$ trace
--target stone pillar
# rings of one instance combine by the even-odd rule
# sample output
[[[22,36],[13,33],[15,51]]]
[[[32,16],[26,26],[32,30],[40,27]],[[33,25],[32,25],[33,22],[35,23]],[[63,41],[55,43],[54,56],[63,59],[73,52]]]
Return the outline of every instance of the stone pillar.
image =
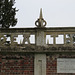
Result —
[[[37,47],[38,46],[45,46],[46,44],[46,38],[44,34],[44,31],[41,31],[41,29],[39,30],[37,30],[36,35],[36,39],[35,39]]]
[[[34,75],[46,75],[46,54],[41,53],[37,53],[36,55],[35,53],[34,62]],[[36,33],[36,40],[35,38],[36,42],[36,46],[45,46],[46,45],[46,41],[44,33],[44,31],[40,29],[38,29]]]
[[[46,54],[35,54],[34,65],[34,75],[46,75]]]

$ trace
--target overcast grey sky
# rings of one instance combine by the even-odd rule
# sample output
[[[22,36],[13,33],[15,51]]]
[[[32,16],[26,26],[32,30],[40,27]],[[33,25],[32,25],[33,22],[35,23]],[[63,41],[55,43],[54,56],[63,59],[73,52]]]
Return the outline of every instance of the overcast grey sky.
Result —
[[[40,8],[42,8],[43,14],[44,19],[47,21],[47,27],[65,27],[63,26],[68,27],[75,27],[75,0],[16,0],[16,4],[15,5],[19,11],[17,13],[16,17],[18,18],[18,22],[16,26],[14,27],[22,27],[20,28],[29,27],[35,27],[35,22],[39,16],[40,10]]]

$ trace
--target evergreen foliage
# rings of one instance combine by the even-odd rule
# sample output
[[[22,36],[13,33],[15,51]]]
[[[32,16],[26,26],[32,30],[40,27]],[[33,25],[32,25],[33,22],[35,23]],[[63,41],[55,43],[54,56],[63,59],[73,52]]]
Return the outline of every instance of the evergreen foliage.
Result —
[[[15,17],[17,11],[15,7],[13,7],[15,3],[15,0],[0,0],[0,28],[9,28],[11,26],[15,26],[17,22],[17,19]]]

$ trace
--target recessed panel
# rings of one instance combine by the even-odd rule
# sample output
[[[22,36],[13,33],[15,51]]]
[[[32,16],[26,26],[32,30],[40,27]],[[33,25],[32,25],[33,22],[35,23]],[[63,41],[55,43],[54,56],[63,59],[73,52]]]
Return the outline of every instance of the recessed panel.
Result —
[[[57,61],[57,73],[75,73],[75,59],[69,58],[58,58]]]

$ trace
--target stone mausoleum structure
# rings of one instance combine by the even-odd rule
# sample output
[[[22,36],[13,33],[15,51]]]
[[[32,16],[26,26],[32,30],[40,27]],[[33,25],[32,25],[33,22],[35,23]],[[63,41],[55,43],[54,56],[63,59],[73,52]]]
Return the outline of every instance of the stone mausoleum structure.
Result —
[[[34,28],[18,28],[0,29],[0,75],[75,75],[75,27],[64,27],[50,28],[44,27],[46,26],[46,22],[43,18],[42,13],[42,9],[40,12],[40,16],[36,22],[35,23],[36,27]],[[32,40],[34,37],[34,42],[32,42]],[[18,41],[20,42],[17,42]]]

